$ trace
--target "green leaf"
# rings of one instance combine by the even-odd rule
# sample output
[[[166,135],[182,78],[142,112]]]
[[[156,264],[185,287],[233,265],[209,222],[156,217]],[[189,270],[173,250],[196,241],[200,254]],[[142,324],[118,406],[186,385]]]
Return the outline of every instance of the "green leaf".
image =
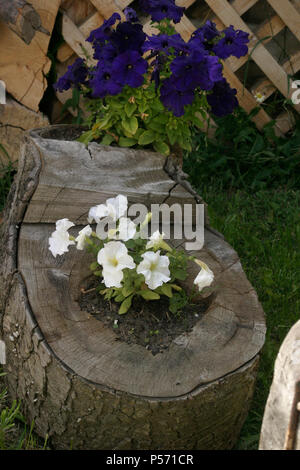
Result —
[[[159,134],[164,134],[165,132],[165,130],[161,123],[157,122],[153,120],[148,123],[147,122],[147,127],[152,130]]]
[[[138,128],[138,121],[136,117],[135,116],[131,116],[133,117],[127,118],[122,120],[122,126],[124,129],[126,131],[132,135],[134,135],[136,132]]]
[[[117,302],[121,302],[123,301],[125,297],[122,293],[118,293],[115,297],[114,300]]]
[[[160,295],[157,293],[153,291],[146,289],[148,290],[142,290],[137,293],[142,296],[145,300],[156,300],[160,299]]]
[[[102,275],[102,270],[97,270],[99,271],[94,271],[93,274],[94,275],[98,277],[101,277]]]
[[[128,297],[122,302],[122,303],[119,310],[119,314],[123,314],[127,313],[127,312],[131,306],[132,302],[133,295],[132,295]]]
[[[181,280],[185,280],[187,276],[187,273],[183,270],[178,269],[174,269],[173,271],[172,269],[172,274],[174,278]]]
[[[137,108],[136,104],[134,103],[127,102],[125,105],[124,110],[125,108],[125,112],[128,117],[131,117]]]
[[[111,116],[109,113],[105,118],[101,119],[95,123],[92,129],[93,130],[105,130],[111,127]]]
[[[204,121],[201,121],[196,115],[194,116],[193,117],[193,122],[197,127],[202,128],[203,128],[204,124]]]
[[[170,149],[168,145],[166,143],[159,141],[160,142],[156,142],[153,144],[154,148],[157,152],[167,156],[170,154]]]
[[[138,144],[141,145],[147,145],[151,143],[155,140],[155,136],[154,132],[150,130],[145,130],[141,135],[138,140]]]
[[[138,105],[138,109],[140,113],[145,113],[148,109],[149,106],[147,102],[145,101],[144,101]]]
[[[94,271],[98,269],[99,265],[98,262],[94,261],[96,262],[91,263],[90,266],[90,270]]]
[[[92,130],[88,131],[87,131],[82,134],[81,135],[77,140],[78,141],[86,145],[88,145],[89,142],[93,140],[95,136],[95,132]]]
[[[115,138],[112,135],[106,134],[103,138],[100,143],[103,145],[110,145],[114,140],[115,142]]]
[[[170,144],[173,145],[174,145],[176,141],[178,136],[176,132],[177,131],[171,130],[167,130],[167,134],[169,139]]]
[[[169,284],[163,284],[161,287],[161,292],[165,295],[170,298],[173,296],[172,289],[171,285]]]
[[[124,297],[127,297],[134,292],[134,287],[132,286],[127,286],[125,285],[122,290],[122,293]]]
[[[130,147],[136,144],[138,142],[135,139],[131,138],[124,137],[120,137],[118,142],[120,147]]]

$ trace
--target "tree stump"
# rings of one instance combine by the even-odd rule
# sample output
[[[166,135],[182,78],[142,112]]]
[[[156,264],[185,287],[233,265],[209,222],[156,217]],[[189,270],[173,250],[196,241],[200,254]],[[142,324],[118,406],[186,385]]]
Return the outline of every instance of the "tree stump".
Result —
[[[49,126],[49,121],[47,117],[40,112],[35,112],[27,108],[8,96],[5,105],[0,105],[0,142],[4,147],[11,161],[15,162],[18,160],[20,152],[20,148],[23,142],[24,132],[32,128]],[[4,168],[8,163],[7,156],[0,152],[0,164],[3,163]]]
[[[190,188],[182,173],[165,164],[165,158],[157,153],[91,144],[87,147],[73,139],[81,132],[74,126],[51,126],[33,131],[27,136],[14,187],[10,194],[1,238],[3,247],[0,269],[2,359],[6,371],[10,395],[22,399],[24,412],[29,422],[34,419],[36,431],[43,437],[48,433],[56,449],[140,449],[231,449],[237,439],[252,397],[260,352],[265,336],[264,315],[256,294],[244,273],[237,254],[220,235],[208,226],[205,230],[205,246],[196,255],[210,266],[216,277],[215,294],[208,310],[190,332],[178,336],[162,354],[153,355],[144,347],[115,340],[115,333],[80,308],[78,302],[80,284],[90,274],[87,254],[74,249],[62,257],[54,258],[48,249],[48,237],[54,229],[56,219],[67,217],[77,225],[76,230],[85,224],[89,208],[119,194],[127,195],[129,203],[166,203],[195,204],[201,200]]]
[[[4,81],[6,86],[6,91],[12,95],[17,101],[33,111],[38,112],[40,102],[48,85],[46,77],[51,67],[51,60],[47,55],[49,43],[51,35],[60,4],[60,0],[31,0],[27,3],[22,0],[0,0],[2,7],[7,13],[12,10],[16,3],[25,3],[24,8],[18,8],[14,11],[18,14],[15,25],[6,18],[6,22],[0,20],[0,35],[1,39],[0,58],[0,80]],[[31,23],[28,21],[19,23],[19,19],[25,19],[21,14],[26,12],[26,20],[33,20],[32,11],[36,13],[36,20]],[[22,25],[18,35],[14,33],[16,32],[15,26]],[[29,41],[27,45],[24,41],[26,36]],[[21,31],[24,32],[23,39],[21,39]],[[29,3],[31,11],[27,12]],[[29,29],[34,24],[36,28]],[[39,25],[38,27],[37,18],[39,18]],[[45,35],[45,30],[49,33]],[[10,8],[6,7],[9,3]]]
[[[24,0],[0,0],[0,17],[4,22],[8,24],[9,28],[17,34],[26,44],[30,44],[30,43],[34,36],[36,31],[40,31],[49,36],[50,32],[43,28],[40,16],[31,4]]]
[[[287,335],[280,349],[276,359],[273,380],[264,414],[260,439],[260,450],[300,450],[300,320],[291,329]]]

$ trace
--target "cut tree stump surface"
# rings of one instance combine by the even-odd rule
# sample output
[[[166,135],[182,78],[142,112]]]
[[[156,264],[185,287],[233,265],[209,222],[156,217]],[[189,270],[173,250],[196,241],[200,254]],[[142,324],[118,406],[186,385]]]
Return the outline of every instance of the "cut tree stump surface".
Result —
[[[39,381],[37,405],[26,399],[29,416],[34,419],[41,434],[45,434],[45,421],[50,427],[54,406],[56,413],[62,413],[61,407],[66,397],[54,405],[48,399],[51,394],[47,363],[51,361],[51,366],[61,378],[54,383],[57,390],[70,380],[77,383],[71,401],[73,410],[78,393],[77,387],[92,387],[93,393],[120,394],[136,406],[136,400],[146,413],[152,413],[151,402],[164,403],[174,417],[181,415],[179,400],[190,399],[190,411],[201,419],[205,399],[218,396],[217,404],[211,405],[219,416],[218,431],[213,419],[209,425],[215,438],[199,429],[177,440],[178,430],[174,424],[172,440],[168,434],[160,441],[141,437],[124,444],[121,438],[109,447],[102,438],[97,441],[99,448],[174,448],[227,448],[233,445],[246,415],[253,391],[259,352],[264,342],[265,332],[264,314],[253,288],[245,276],[237,254],[221,236],[207,225],[205,229],[205,246],[199,252],[190,252],[208,264],[215,274],[214,293],[210,307],[190,332],[178,336],[162,354],[153,355],[144,347],[117,341],[113,331],[81,309],[78,303],[82,281],[92,274],[89,270],[90,256],[71,246],[68,254],[54,258],[48,248],[48,238],[55,229],[55,220],[67,217],[77,225],[70,230],[76,233],[86,222],[87,212],[90,207],[118,194],[127,195],[129,205],[137,202],[145,204],[150,208],[150,203],[173,202],[195,204],[202,199],[176,181],[184,180],[184,174],[180,170],[174,182],[164,168],[172,168],[170,164],[165,165],[165,158],[152,152],[108,147],[91,144],[87,148],[79,142],[60,140],[60,133],[71,132],[70,139],[77,138],[78,128],[70,126],[53,126],[31,132],[24,147],[14,191],[10,193],[11,209],[6,212],[2,238],[7,250],[1,254],[1,302],[3,306],[3,335],[7,348],[8,364],[16,363],[19,354],[24,368],[31,349],[35,349],[33,363],[45,362],[45,368],[37,379],[31,363],[33,382]],[[66,441],[78,425],[73,421],[82,417],[76,414],[63,420],[61,435],[51,428],[60,446],[67,446]],[[10,388],[18,395],[26,395],[26,378],[13,379],[13,369],[9,367]],[[200,269],[194,263],[190,268],[189,287]],[[16,326],[18,314],[30,328],[22,327],[23,334]],[[76,437],[78,448],[85,448],[90,439]],[[183,245],[184,240],[172,242],[174,246]],[[46,379],[48,386],[47,393],[42,387]],[[220,416],[225,413],[223,424]],[[37,340],[35,347],[29,345]]]

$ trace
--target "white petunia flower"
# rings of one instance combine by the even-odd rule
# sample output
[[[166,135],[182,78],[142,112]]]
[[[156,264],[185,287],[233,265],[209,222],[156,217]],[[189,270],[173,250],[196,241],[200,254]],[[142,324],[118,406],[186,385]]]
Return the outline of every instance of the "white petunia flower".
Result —
[[[75,238],[75,242],[77,242],[77,244],[76,248],[79,250],[83,250],[85,246],[85,238],[90,236],[92,232],[92,227],[91,229],[90,225],[88,225],[82,229],[79,233],[76,239]]]
[[[163,249],[167,251],[171,251],[171,249],[169,245],[163,240],[165,236],[165,234],[164,233],[160,233],[158,229],[157,231],[152,234],[149,240],[146,245],[146,249],[153,248],[155,251],[159,249]]]
[[[65,218],[66,219],[61,219],[56,222],[56,229],[51,235],[49,239],[49,249],[52,253],[54,257],[61,255],[68,251],[69,245],[73,245],[76,243],[72,240],[70,240],[68,230],[71,227],[75,224]]]
[[[162,241],[165,236],[165,234],[164,233],[160,233],[159,230],[157,230],[151,235],[149,240],[146,245],[146,249],[153,248],[159,248]]]
[[[136,225],[130,219],[125,217],[121,217],[119,220],[119,225],[117,229],[112,229],[108,235],[109,237],[110,238],[118,240],[128,241],[130,239],[134,238],[134,237],[136,233]]]
[[[107,199],[106,204],[108,208],[109,213],[108,215],[115,221],[119,219],[125,215],[127,211],[128,207],[128,201],[126,196],[122,195],[118,195],[117,197],[113,198]]]
[[[88,215],[88,222],[91,223],[92,223],[94,219],[97,224],[100,222],[100,219],[108,216],[108,209],[106,205],[105,204],[101,204],[90,208]]]
[[[199,260],[195,260],[196,263],[201,266],[201,270],[196,277],[194,281],[194,284],[198,286],[200,292],[203,288],[210,286],[212,283],[214,279],[214,275],[213,273],[207,265],[203,262]]]
[[[126,196],[122,195],[118,195],[117,197],[113,198],[108,198],[105,204],[101,204],[97,206],[92,207],[89,211],[88,218],[88,222],[91,223],[94,219],[96,223],[99,223],[101,218],[110,217],[113,221],[117,221],[121,217],[122,217],[126,214],[128,206],[128,201]]]
[[[103,266],[102,276],[103,274],[104,283],[106,287],[121,287],[121,282],[123,278],[123,269],[127,268],[132,269],[136,266],[132,257],[128,255],[128,251],[126,247],[122,242],[118,241],[112,241],[105,244],[104,248],[99,251],[97,258],[98,263]]]
[[[149,251],[142,254],[143,260],[138,266],[137,269],[137,274],[143,274],[145,278],[145,282],[149,288],[153,290],[162,285],[170,280],[169,262],[169,258],[166,256],[161,256],[159,251],[155,252]]]
[[[67,219],[68,218],[64,218],[64,219],[57,220],[56,225],[56,231],[66,231],[73,226],[75,226],[75,224]]]

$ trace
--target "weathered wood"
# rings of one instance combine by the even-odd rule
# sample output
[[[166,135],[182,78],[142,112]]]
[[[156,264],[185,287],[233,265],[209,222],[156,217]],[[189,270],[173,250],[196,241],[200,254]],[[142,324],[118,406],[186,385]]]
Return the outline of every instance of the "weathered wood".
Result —
[[[286,25],[300,42],[300,27],[299,29],[300,21],[300,13],[289,0],[286,0],[283,5],[282,1],[276,0],[268,0],[268,2],[277,13],[282,19]]]
[[[11,98],[7,97],[5,105],[0,105],[0,141],[6,150],[9,156],[11,161],[17,161],[19,157],[20,149],[24,139],[24,132],[32,128],[48,126],[49,122],[48,118],[39,112],[37,113],[21,105]],[[0,161],[2,161],[4,165],[7,164],[7,160],[4,155],[0,152]]]
[[[16,33],[26,44],[30,44],[36,32],[39,31],[49,36],[50,36],[50,32],[43,27],[39,13],[34,8],[31,3],[29,3],[25,0],[0,0],[0,19],[6,23],[10,29]]]
[[[41,151],[47,154],[40,177],[38,187],[27,210],[24,222],[29,223],[53,223],[60,218],[67,217],[79,224],[85,223],[88,210],[93,205],[102,203],[109,197],[117,193],[122,193],[129,197],[129,203],[146,203],[149,208],[151,203],[158,203],[168,198],[174,188],[174,182],[163,170],[163,157],[157,153],[131,150],[126,151],[126,160],[124,156],[124,149],[101,146],[99,151],[99,146],[93,143],[86,147],[77,141],[69,142],[68,146],[62,141],[36,137],[35,142]],[[183,202],[187,194],[179,194],[176,199]],[[82,168],[85,168],[86,179],[82,180]],[[49,143],[51,141],[51,151],[48,153]],[[103,168],[110,169],[104,172]],[[40,134],[46,136],[46,132]]]
[[[47,56],[47,54],[50,36],[37,30],[29,45],[25,44],[23,40],[16,35],[4,22],[0,22],[0,35],[1,39],[0,58],[0,79],[4,81],[6,85],[6,89],[15,99],[29,108],[37,112],[39,103],[47,86],[46,74],[50,71],[51,61]],[[52,32],[56,16],[59,8],[60,0],[32,0],[30,2],[39,15],[43,26],[47,31]]]
[[[281,346],[275,363],[274,376],[267,403],[265,409],[261,432],[260,445],[260,450],[300,450],[300,411],[299,407],[300,399],[300,320],[291,329],[287,335]]]
[[[78,28],[80,32],[83,36],[86,39],[91,31],[101,26],[104,20],[104,18],[97,12],[96,12],[82,23]],[[57,55],[57,59],[61,62],[65,62],[74,54],[74,50],[72,48],[68,43],[69,42],[69,38],[65,35],[63,30],[62,33],[66,40],[66,43],[62,44],[58,50]],[[72,34],[72,31],[69,31],[69,34]],[[70,39],[73,43],[74,39]],[[75,25],[76,23],[72,20]],[[69,11],[68,14],[69,17]],[[86,46],[86,40],[85,43]]]
[[[115,341],[115,334],[79,307],[78,300],[81,285],[89,274],[89,257],[83,252],[72,250],[63,257],[54,258],[48,250],[48,238],[53,230],[56,218],[68,217],[76,223],[76,231],[86,220],[88,207],[120,193],[127,194],[130,203],[139,202],[146,204],[172,201],[172,190],[176,191],[176,200],[182,204],[200,201],[188,188],[178,188],[185,179],[182,173],[173,181],[164,168],[174,175],[176,170],[162,156],[149,152],[106,147],[91,143],[87,149],[79,142],[59,140],[63,131],[70,130],[69,140],[78,135],[78,127],[54,126],[47,129],[33,131],[28,139],[20,161],[15,192],[9,197],[13,202],[4,225],[3,241],[11,247],[2,260],[0,277],[3,309],[2,336],[7,348],[8,385],[12,395],[22,397],[27,417],[35,420],[36,428],[41,435],[50,434],[58,448],[68,448],[73,439],[73,448],[200,449],[225,449],[233,446],[245,417],[253,391],[259,353],[264,341],[265,325],[263,312],[253,288],[245,276],[237,255],[221,236],[206,227],[204,248],[195,254],[215,271],[215,292],[207,312],[189,333],[178,336],[164,353],[154,356],[142,346]],[[194,263],[189,269],[193,278],[199,270]]]
[[[86,41],[86,37],[65,12],[62,19],[62,33],[67,43],[70,47],[79,57],[86,58],[87,54],[90,57],[89,62],[90,65],[96,65],[96,61],[92,59],[93,55],[93,51],[92,47],[90,43]]]
[[[15,398],[22,396],[23,409],[29,423],[34,420],[36,431],[42,436],[48,434],[55,449],[107,449],[111,450],[140,449],[164,449],[230,449],[235,443],[248,410],[251,401],[258,362],[257,357],[235,372],[219,380],[197,388],[186,395],[180,396],[173,400],[169,399],[160,400],[156,398],[150,400],[140,396],[131,396],[121,391],[110,390],[103,384],[94,384],[84,380],[66,367],[55,355],[44,339],[32,316],[24,283],[20,276],[15,275],[11,291],[10,301],[4,319],[4,329],[7,346],[7,377],[10,394]],[[19,307],[13,309],[12,298]],[[9,336],[15,339],[10,342]]]

